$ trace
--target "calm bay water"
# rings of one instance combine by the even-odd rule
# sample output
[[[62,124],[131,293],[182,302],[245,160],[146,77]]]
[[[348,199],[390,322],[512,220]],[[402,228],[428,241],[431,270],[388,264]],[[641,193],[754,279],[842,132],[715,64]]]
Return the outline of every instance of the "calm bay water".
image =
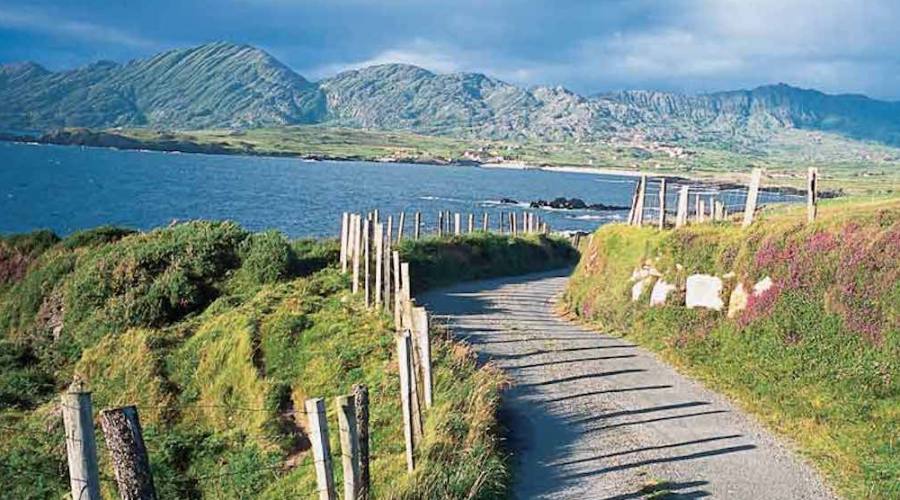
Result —
[[[231,219],[252,230],[276,228],[292,237],[336,235],[341,211],[362,211],[378,208],[387,213],[422,211],[425,226],[432,227],[439,211],[490,213],[492,227],[496,226],[500,212],[514,208],[496,203],[503,197],[525,202],[562,196],[580,198],[591,204],[629,205],[635,179],[617,176],[525,170],[352,162],[305,162],[297,159],[162,153],[59,146],[0,143],[0,233],[26,232],[45,227],[64,235],[77,230],[108,224],[144,229],[167,225],[174,219]],[[573,229],[592,230],[600,224],[625,218],[628,212],[540,211],[555,230]]]

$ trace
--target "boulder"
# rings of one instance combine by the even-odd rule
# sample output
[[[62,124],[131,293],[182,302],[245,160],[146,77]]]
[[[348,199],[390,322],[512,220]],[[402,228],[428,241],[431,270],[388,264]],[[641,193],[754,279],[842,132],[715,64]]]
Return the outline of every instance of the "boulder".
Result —
[[[639,300],[645,288],[649,283],[651,279],[650,277],[645,277],[635,283],[632,287],[632,301],[635,302]]]
[[[767,276],[753,286],[753,295],[758,296],[769,290],[774,284],[773,280]]]
[[[668,283],[662,279],[658,279],[651,292],[650,301],[650,306],[660,306],[665,305],[666,302],[670,293],[676,289],[676,285]]]
[[[732,292],[730,297],[727,315],[728,318],[733,318],[747,307],[749,296],[742,283],[738,283]]]
[[[715,276],[700,274],[695,274],[688,277],[686,281],[686,295],[685,299],[686,307],[691,308],[701,307],[720,311],[724,305],[721,295],[723,287],[722,280]]]

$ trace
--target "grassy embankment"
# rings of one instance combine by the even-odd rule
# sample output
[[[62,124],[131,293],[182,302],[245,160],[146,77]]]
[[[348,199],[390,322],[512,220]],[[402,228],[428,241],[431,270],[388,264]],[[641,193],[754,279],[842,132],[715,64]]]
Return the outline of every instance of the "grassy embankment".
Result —
[[[774,209],[745,231],[730,223],[705,224],[667,232],[616,225],[600,228],[583,255],[563,300],[569,311],[600,330],[621,333],[658,352],[684,370],[734,398],[771,427],[794,440],[802,452],[818,466],[835,487],[849,498],[900,498],[900,244],[900,199],[867,202],[837,200],[824,204],[816,223],[805,224],[805,211],[794,208]],[[746,309],[731,320],[723,313],[683,307],[685,277],[692,273],[725,274],[735,272],[736,278],[725,280],[725,302],[739,280],[747,288],[768,275],[776,284],[768,292],[750,298]],[[631,302],[632,271],[650,262],[670,282],[680,287],[665,307],[648,307],[649,285],[639,302]]]
[[[370,390],[373,493],[380,498],[494,498],[503,495],[508,474],[496,431],[496,407],[503,378],[494,368],[476,366],[472,352],[436,331],[434,336],[435,406],[429,411],[416,474],[406,475],[393,326],[387,315],[365,310],[359,298],[348,294],[348,279],[337,271],[335,242],[287,241],[279,232],[249,233],[231,223],[195,222],[144,233],[105,228],[78,233],[62,240],[47,231],[0,239],[0,483],[11,498],[60,498],[67,490],[64,440],[56,397],[76,375],[85,379],[92,391],[95,409],[136,403],[143,422],[157,488],[160,498],[311,498],[315,491],[314,471],[305,431],[304,399],[311,397],[327,397],[330,425],[336,427],[332,396],[349,392],[353,383],[366,383]],[[474,245],[453,242],[465,262],[481,262],[483,236]],[[112,471],[98,430],[103,488],[113,497]],[[508,240],[508,246],[529,253],[532,244]],[[337,432],[331,433],[335,464],[340,464]],[[415,269],[428,269],[415,264],[418,247],[405,245]]]
[[[672,147],[651,143],[607,140],[551,142],[531,141],[509,141],[423,135],[400,131],[384,131],[312,126],[292,126],[241,131],[215,130],[164,132],[147,129],[118,129],[106,131],[113,138],[122,137],[139,143],[120,147],[191,151],[210,151],[235,154],[278,155],[364,160],[393,159],[412,162],[439,163],[462,159],[465,151],[480,151],[483,157],[499,157],[532,165],[572,167],[594,167],[630,172],[641,171],[653,174],[685,176],[701,180],[746,183],[752,166],[766,169],[763,185],[804,189],[807,168],[812,166],[820,168],[820,189],[831,191],[842,190],[849,194],[897,193],[900,188],[900,149],[875,143],[855,141],[833,134],[800,130],[784,130],[748,143],[730,142],[726,139],[684,145],[682,153],[675,155]]]

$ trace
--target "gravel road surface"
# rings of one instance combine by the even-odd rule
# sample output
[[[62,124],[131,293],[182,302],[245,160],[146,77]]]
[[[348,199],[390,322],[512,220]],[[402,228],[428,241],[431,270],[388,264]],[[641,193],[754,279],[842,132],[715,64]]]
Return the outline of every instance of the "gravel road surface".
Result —
[[[638,499],[653,493],[669,498],[778,499],[822,499],[835,498],[815,471],[792,451],[726,399],[682,375],[649,352],[622,338],[595,333],[555,316],[551,307],[567,281],[568,270],[469,283],[430,292],[417,298],[438,321],[446,321],[457,336],[471,342],[483,361],[491,360],[507,371],[514,384],[504,396],[503,417],[510,431],[509,446],[515,458],[513,498]]]

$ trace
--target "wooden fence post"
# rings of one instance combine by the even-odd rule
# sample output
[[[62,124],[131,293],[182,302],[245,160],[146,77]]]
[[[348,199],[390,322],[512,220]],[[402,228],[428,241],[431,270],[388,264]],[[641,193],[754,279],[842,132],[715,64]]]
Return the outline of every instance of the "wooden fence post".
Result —
[[[416,241],[420,239],[421,227],[421,212],[417,211],[414,216],[414,225],[415,223],[414,232],[414,238]]]
[[[401,332],[397,337],[398,360],[401,390],[401,400],[404,425],[404,435],[406,447],[406,455],[408,472],[413,472],[415,466],[414,455],[414,441],[412,423],[411,370],[410,350],[411,344],[410,337],[407,332]]]
[[[353,270],[352,293],[355,294],[359,292],[360,278],[360,236],[361,216],[357,214],[353,214],[351,227],[352,231],[351,239],[352,245],[352,262]]]
[[[375,250],[375,273],[374,298],[375,306],[379,308],[382,304],[383,288],[383,272],[384,266],[383,262],[384,242],[384,228],[382,223],[375,223],[375,234],[374,238]]]
[[[470,213],[468,216],[468,233],[470,233],[474,232],[474,213]]]
[[[324,400],[320,398],[306,399],[305,407],[309,429],[309,436],[312,446],[317,482],[317,488],[320,500],[337,500],[334,486],[327,420]]]
[[[339,438],[341,448],[342,464],[345,500],[354,500],[358,499],[359,483],[359,437],[357,432],[355,398],[351,395],[345,395],[334,398],[338,416]]]
[[[395,325],[398,329],[402,327],[402,306],[401,287],[402,285],[401,280],[399,252],[397,251],[392,251],[393,265],[394,287],[394,313]]]
[[[423,388],[425,407],[430,408],[433,403],[433,385],[431,361],[430,339],[428,315],[425,307],[415,307],[413,310],[413,330],[415,336],[422,374],[423,382]]]
[[[689,186],[682,186],[680,190],[679,194],[676,218],[676,228],[680,228],[686,224],[688,215],[689,191]]]
[[[698,222],[705,222],[706,216],[706,201],[698,196],[698,207],[697,211],[698,215]]]
[[[482,231],[486,233],[488,232],[489,228],[489,217],[487,212],[484,212],[483,214]]]
[[[388,218],[387,228],[384,241],[384,260],[381,264],[383,267],[384,295],[383,296],[386,309],[390,311],[393,310],[391,298],[392,286],[391,268],[392,250],[392,235],[391,237],[392,219],[390,215]]]
[[[436,229],[439,238],[443,236],[443,234],[444,216],[443,211],[439,211],[438,218],[438,223]]]
[[[455,213],[454,216],[454,235],[460,235],[461,233],[461,214],[459,213]]]
[[[665,177],[660,179],[659,196],[659,229],[664,229],[665,225],[666,217],[666,181]]]
[[[405,212],[401,211],[398,223],[397,236],[397,243],[399,244],[402,240],[405,224]]]
[[[153,482],[148,455],[142,436],[142,430],[136,406],[127,406],[120,408],[107,409],[100,412],[100,419],[115,475],[119,491],[119,495],[122,500],[156,500],[156,494]]]
[[[366,386],[361,384],[355,384],[353,390],[354,394],[359,452],[359,477],[357,493],[358,500],[368,500],[370,487],[369,432],[369,401],[368,390]]]
[[[695,222],[702,222],[702,210],[701,197],[698,193],[695,197]]]
[[[636,185],[635,185],[633,190],[629,213],[628,218],[628,225],[634,225],[636,210],[638,195],[640,188],[640,179]]]
[[[370,271],[371,263],[371,251],[372,228],[370,219],[366,218],[363,224],[363,239],[364,279],[364,301],[366,308],[370,308],[370,287],[371,275]]]
[[[637,196],[637,201],[635,207],[635,216],[634,225],[639,226],[643,225],[643,216],[645,201],[647,181],[647,175],[642,175],[640,180],[638,193]]]
[[[808,169],[807,190],[807,200],[808,222],[814,222],[817,215],[817,201],[818,197],[817,193],[818,177],[818,170],[815,166]]]
[[[340,249],[340,255],[341,273],[347,273],[347,257],[349,229],[349,212],[343,212],[341,220]]]
[[[80,381],[75,381],[61,397],[61,407],[65,432],[65,437],[70,483],[70,489],[73,500],[100,500],[99,471],[94,433],[91,396]]]
[[[386,248],[389,249],[393,244],[393,216],[389,215],[387,218],[387,222],[386,231],[385,235],[387,242]]]
[[[758,194],[761,179],[762,171],[760,168],[754,168],[751,175],[751,180],[747,196],[742,227],[746,228],[752,224],[757,206]]]

